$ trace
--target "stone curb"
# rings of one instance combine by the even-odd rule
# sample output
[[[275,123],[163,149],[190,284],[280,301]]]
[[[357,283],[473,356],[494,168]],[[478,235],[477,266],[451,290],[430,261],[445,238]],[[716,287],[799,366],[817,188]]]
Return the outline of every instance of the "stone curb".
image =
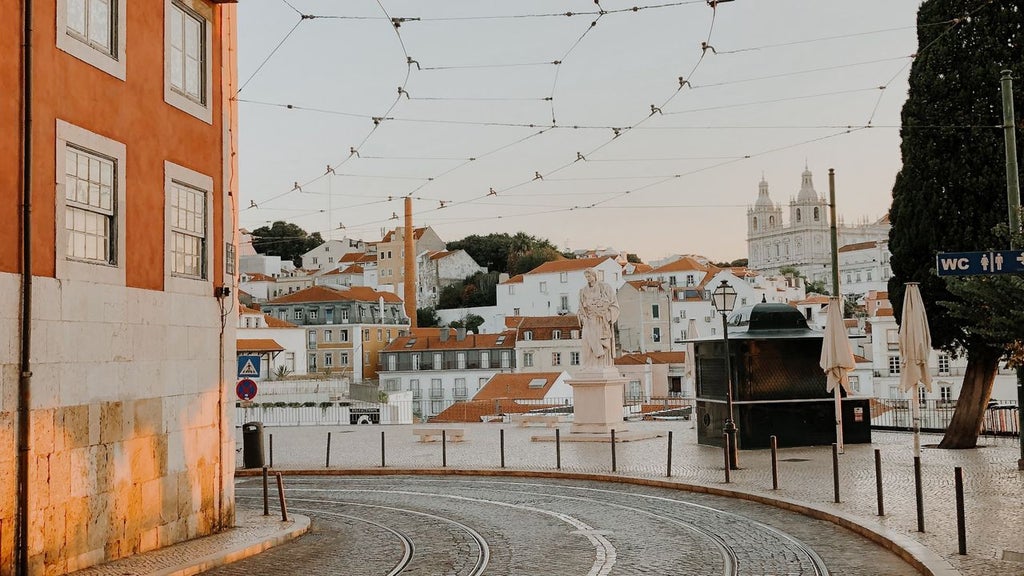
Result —
[[[789,499],[772,497],[739,489],[729,489],[703,485],[652,479],[593,473],[578,473],[553,471],[460,469],[434,468],[357,468],[353,469],[303,469],[273,470],[285,476],[379,476],[402,475],[512,477],[526,477],[609,482],[679,490],[747,500],[794,512],[817,519],[827,521],[847,529],[883,547],[897,555],[925,576],[962,576],[960,572],[941,556],[915,540],[886,528],[866,526],[858,517],[847,514],[828,510],[816,505]],[[262,470],[236,470],[235,477],[253,477],[262,475]]]
[[[310,526],[310,518],[306,516],[297,514],[290,514],[291,526],[284,528],[269,536],[255,543],[242,543],[190,561],[187,565],[182,564],[152,572],[145,576],[193,576],[202,572],[256,555],[270,548],[292,540],[306,533]]]

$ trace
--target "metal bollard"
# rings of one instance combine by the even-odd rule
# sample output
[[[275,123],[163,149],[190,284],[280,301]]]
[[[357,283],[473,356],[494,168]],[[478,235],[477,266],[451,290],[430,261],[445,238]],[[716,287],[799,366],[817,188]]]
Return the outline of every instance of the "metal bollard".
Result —
[[[556,469],[561,470],[560,442],[560,429],[555,428],[555,436],[556,458]]]
[[[880,516],[885,516],[884,509],[883,489],[881,464],[880,449],[874,449],[877,501],[877,514]]]
[[[446,467],[446,430],[442,429],[441,437],[442,443],[442,467]]]
[[[839,471],[838,468],[838,444],[833,442],[832,447],[833,480],[834,490],[834,503],[840,503]]]
[[[263,516],[269,516],[269,506],[268,483],[268,467],[263,465],[262,469],[262,473],[263,501]]]
[[[961,555],[967,555],[965,518],[964,501],[963,476],[961,467],[954,467],[955,479],[956,511],[957,520],[958,552]]]
[[[274,461],[273,456],[274,452],[273,447],[273,436],[272,432],[269,436],[269,462],[270,468],[274,468]]]
[[[500,462],[501,468],[505,468],[505,430],[500,428]]]
[[[282,521],[288,521],[287,508],[285,497],[282,475],[279,471],[276,475],[276,478],[282,518]]]
[[[778,477],[778,462],[777,441],[777,437],[771,434],[770,439],[771,462],[772,476],[772,480],[773,490],[778,490],[779,486]]]
[[[327,432],[327,436],[326,459],[325,463],[325,467],[328,468],[330,467],[331,437],[331,432]]]
[[[730,483],[731,479],[730,472],[731,472],[730,459],[730,441],[727,433],[723,433],[723,448],[725,479],[725,483]]]
[[[917,519],[918,531],[923,533],[925,530],[924,519],[923,498],[921,474],[921,462],[919,456],[915,456],[914,461],[915,491],[916,497]]]
[[[610,433],[611,437],[611,456],[612,472],[616,472],[617,467],[616,464],[616,453],[615,430],[611,429]]]
[[[381,467],[385,467],[385,433],[382,429],[381,434]]]
[[[672,437],[673,433],[670,429],[668,432],[667,463],[667,468],[666,477],[671,477],[672,473]]]

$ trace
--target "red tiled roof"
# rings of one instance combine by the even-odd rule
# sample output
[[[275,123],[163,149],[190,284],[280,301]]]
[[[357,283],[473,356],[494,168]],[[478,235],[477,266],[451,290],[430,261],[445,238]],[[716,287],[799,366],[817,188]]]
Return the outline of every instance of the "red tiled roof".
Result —
[[[661,291],[664,291],[663,283],[656,280],[633,280],[625,282],[634,288],[638,290],[645,287],[650,287],[657,288]]]
[[[510,329],[518,328],[521,330],[528,330],[540,328],[571,329],[580,329],[580,324],[577,315],[563,315],[559,316],[511,316],[505,317],[505,326]]]
[[[271,282],[276,282],[276,279],[273,277],[265,274],[259,273],[249,273],[245,275],[250,279],[247,281],[254,282],[262,281]]]
[[[413,232],[413,236],[414,240],[420,239],[427,229],[425,226],[421,228],[414,228]],[[388,242],[392,242],[394,238],[395,234],[395,230],[391,230],[385,235],[381,241],[383,243]]]
[[[429,259],[433,260],[437,260],[449,256],[455,253],[451,251],[444,250],[440,251],[433,252],[429,254]]]
[[[615,359],[615,364],[620,365],[639,365],[646,364],[649,357],[652,364],[683,364],[685,361],[685,352],[681,351],[673,352],[659,352],[654,352],[625,354]]]
[[[875,313],[876,316],[881,317],[894,317],[894,312],[892,308],[879,308]]]
[[[560,375],[560,372],[544,372],[542,373],[497,373],[474,395],[474,400],[492,400],[500,398],[542,400]],[[539,386],[531,387],[531,382],[544,383]]]
[[[239,352],[279,352],[285,349],[273,339],[247,339],[241,338],[236,340],[236,347]]]
[[[854,251],[877,247],[878,243],[875,241],[866,241],[868,242],[863,242],[851,244],[846,245],[839,248],[837,252],[841,253]]]
[[[513,276],[500,284],[507,284],[524,283],[524,274],[519,274],[514,276]]]
[[[651,265],[644,263],[634,263],[634,273],[643,273],[651,271],[654,269]]]
[[[430,419],[431,422],[480,422],[484,416],[500,414],[519,414],[540,408],[553,407],[555,405],[521,404],[512,399],[474,400],[456,403]]]
[[[239,315],[248,314],[254,314],[261,315],[264,313],[259,310],[248,307],[242,304],[239,304]]]
[[[575,271],[580,271],[592,268],[602,263],[607,260],[615,260],[608,255],[607,257],[557,260],[544,263],[527,273],[528,274],[536,274]]]
[[[268,328],[297,328],[299,325],[275,317],[268,314],[264,315]]]
[[[394,303],[402,303],[401,298],[394,293],[375,290],[369,287],[351,287],[341,290],[325,286],[318,285],[276,298],[268,303],[273,304],[282,304],[316,302],[351,301],[376,303],[382,296],[385,302]]]
[[[701,263],[691,256],[685,256],[678,259],[653,269],[651,273],[688,271],[692,270],[703,271],[718,271],[718,268],[712,265],[706,265]]]
[[[817,296],[808,297],[806,299],[793,303],[798,305],[801,304],[829,304],[829,296],[822,296]]]
[[[515,344],[515,332],[510,330],[493,334],[467,334],[464,339],[458,340],[455,330],[453,329],[447,340],[442,341],[440,336],[400,336],[387,345],[384,350],[390,352],[422,350],[440,350],[444,349],[455,350],[486,349],[513,349]]]

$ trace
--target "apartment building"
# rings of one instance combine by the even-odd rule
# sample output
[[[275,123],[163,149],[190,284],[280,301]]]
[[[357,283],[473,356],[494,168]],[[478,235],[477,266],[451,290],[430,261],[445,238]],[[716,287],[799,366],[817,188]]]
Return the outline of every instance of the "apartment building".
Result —
[[[0,22],[0,197],[0,212],[12,220],[0,229],[0,343],[0,395],[0,554],[0,574],[60,574],[222,530],[233,525],[235,442],[231,412],[224,401],[235,376],[235,284],[237,244],[233,224],[237,210],[236,129],[236,6],[215,0],[58,0],[42,2],[3,0]],[[15,423],[22,408],[28,414],[29,434],[23,437]],[[18,445],[27,446],[31,458],[20,459]]]

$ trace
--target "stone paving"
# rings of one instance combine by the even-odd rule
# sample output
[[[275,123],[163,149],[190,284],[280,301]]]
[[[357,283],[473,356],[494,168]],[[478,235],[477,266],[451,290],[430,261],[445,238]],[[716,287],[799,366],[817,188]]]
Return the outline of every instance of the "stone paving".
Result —
[[[732,490],[795,503],[804,503],[872,529],[891,532],[938,555],[965,576],[1024,575],[1024,563],[1002,559],[1024,551],[1024,472],[1017,471],[1018,439],[981,438],[979,449],[960,451],[931,449],[942,437],[922,434],[922,474],[926,532],[917,532],[911,434],[874,431],[872,445],[849,445],[839,458],[841,503],[834,504],[831,447],[787,448],[779,450],[780,490],[772,490],[769,450],[741,451],[740,470],[732,472],[732,483],[724,484],[722,450],[698,445],[692,422],[627,422],[630,430],[665,434],[655,439],[616,444],[616,472],[612,473],[610,443],[561,443],[561,473],[591,473],[659,480]],[[278,469],[324,469],[328,431],[332,434],[331,469],[365,469],[381,467],[381,433],[384,437],[384,455],[386,468],[432,469],[442,467],[441,443],[418,443],[409,426],[351,426],[347,427],[282,427],[265,429],[267,449],[273,434],[273,465]],[[500,430],[504,429],[505,465],[508,470],[553,471],[556,467],[556,446],[550,442],[530,442],[530,437],[555,433],[549,429],[480,423],[448,426],[465,429],[465,442],[446,444],[444,455],[448,469],[500,470]],[[967,556],[958,555],[953,473],[956,465],[963,468],[966,509]],[[883,473],[885,517],[877,517],[873,449],[880,449]],[[667,432],[673,431],[672,477],[667,478]]]
[[[941,436],[921,435],[925,532],[917,532],[910,434],[875,431],[872,445],[848,445],[839,459],[841,504],[833,503],[831,447],[779,449],[780,490],[772,490],[769,450],[741,451],[740,470],[732,472],[732,483],[724,483],[722,450],[696,444],[696,433],[690,421],[626,423],[631,430],[661,434],[659,438],[615,444],[616,470],[612,472],[612,451],[610,443],[561,443],[559,471],[554,442],[531,442],[531,436],[555,435],[553,430],[490,423],[453,425],[465,430],[465,441],[453,444],[419,443],[410,426],[269,427],[264,430],[265,447],[271,449],[275,471],[362,474],[409,472],[431,474],[476,470],[486,474],[560,474],[653,484],[668,483],[699,491],[733,492],[744,497],[772,501],[781,508],[796,509],[858,529],[858,525],[892,540],[942,574],[1024,576],[1024,472],[1017,471],[1018,439],[982,438],[976,450],[952,451],[934,449]],[[308,519],[293,513],[296,524],[283,525],[275,516],[262,517],[251,509],[257,502],[241,497],[237,505],[240,529],[129,558],[76,573],[88,576],[135,574],[188,575],[232,559],[245,557],[307,529]],[[963,468],[965,490],[968,555],[960,556],[957,550],[953,468]],[[876,516],[874,449],[881,450],[886,516]],[[319,525],[310,534],[285,548],[331,544],[327,528]],[[673,433],[671,478],[666,476],[669,430]],[[328,432],[332,437],[329,470],[325,466]],[[504,433],[505,470],[501,469],[501,429]],[[286,477],[285,486],[292,487],[305,480]],[[242,466],[242,437],[239,429],[239,462]],[[871,558],[860,559],[870,571]],[[621,488],[632,493],[647,487]],[[799,518],[782,509],[778,515]],[[563,434],[569,434],[569,425],[561,426]],[[320,574],[309,568],[303,574]]]

